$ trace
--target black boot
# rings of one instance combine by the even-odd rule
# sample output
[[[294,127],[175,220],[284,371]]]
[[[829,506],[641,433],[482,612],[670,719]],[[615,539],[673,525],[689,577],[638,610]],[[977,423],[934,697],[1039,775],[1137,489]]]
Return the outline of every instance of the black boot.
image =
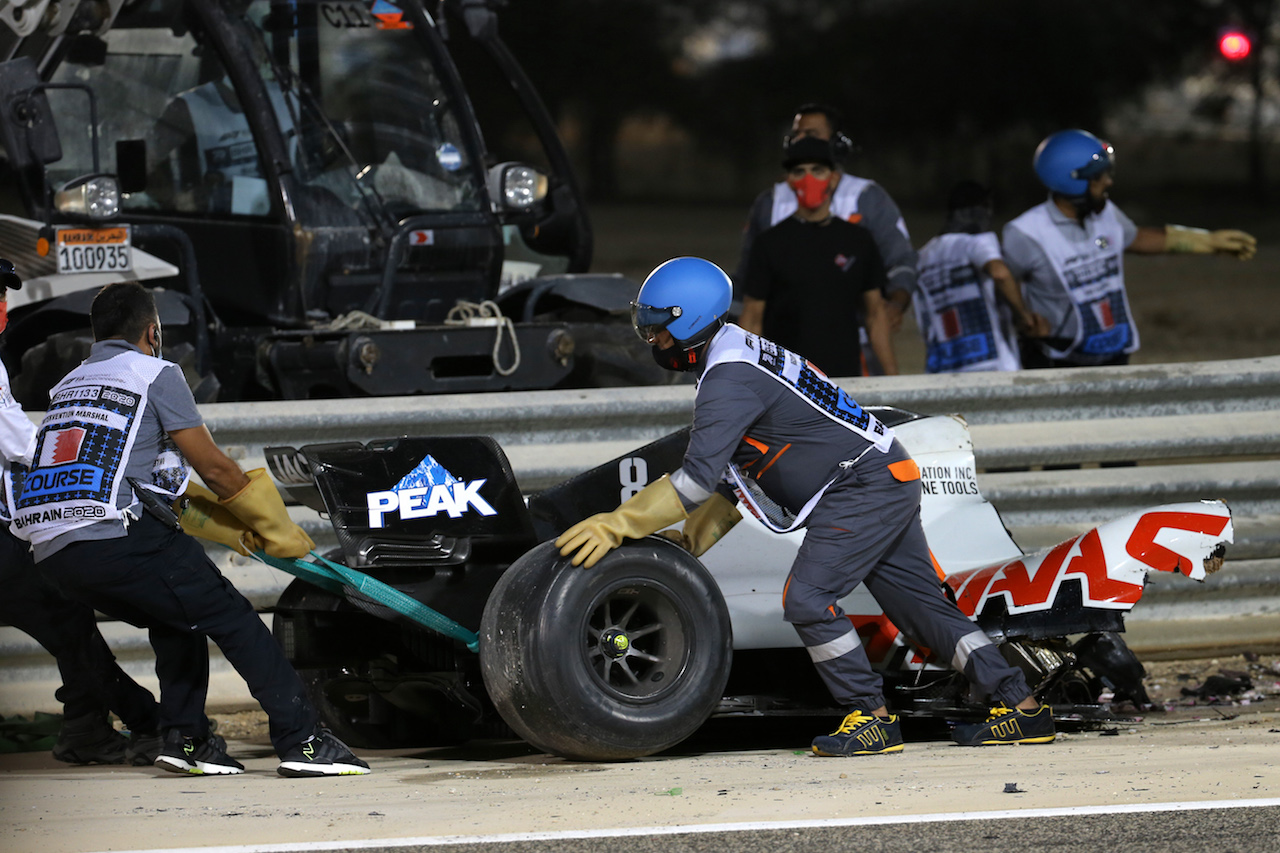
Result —
[[[119,764],[124,762],[128,739],[113,728],[105,712],[94,712],[74,718],[64,719],[58,739],[52,751],[55,760],[73,764]]]
[[[151,766],[163,748],[164,740],[160,733],[142,733],[134,731],[130,733],[124,757],[124,763],[136,766]]]

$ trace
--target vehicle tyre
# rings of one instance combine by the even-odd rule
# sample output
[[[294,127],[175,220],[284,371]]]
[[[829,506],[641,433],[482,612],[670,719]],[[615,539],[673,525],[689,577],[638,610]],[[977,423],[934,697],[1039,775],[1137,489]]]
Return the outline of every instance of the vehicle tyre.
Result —
[[[728,678],[732,655],[732,634],[728,610],[717,584],[703,565],[677,545],[657,536],[615,548],[590,570],[572,566],[549,541],[538,546],[510,565],[491,593],[481,622],[480,661],[487,692],[503,719],[521,737],[541,750],[573,760],[619,760],[652,754],[676,745],[705,722],[718,704]]]
[[[580,323],[571,329],[575,342],[575,367],[563,385],[574,387],[624,387],[690,384],[696,379],[691,373],[669,370],[661,367],[654,361],[650,347],[639,339],[630,323],[602,321],[592,326]]]
[[[93,341],[92,333],[88,328],[52,333],[44,341],[29,348],[22,354],[20,370],[12,379],[14,397],[28,410],[43,411],[48,407],[49,391],[71,370],[89,356]],[[212,373],[200,377],[195,368],[195,349],[189,342],[180,342],[164,346],[164,357],[179,366],[198,403],[215,402],[219,383]]]
[[[30,347],[22,354],[20,370],[12,377],[12,388],[14,396],[27,410],[42,411],[47,409],[50,389],[72,369],[80,364],[89,354],[93,341],[92,333],[87,329],[58,332],[50,335],[43,342]]]

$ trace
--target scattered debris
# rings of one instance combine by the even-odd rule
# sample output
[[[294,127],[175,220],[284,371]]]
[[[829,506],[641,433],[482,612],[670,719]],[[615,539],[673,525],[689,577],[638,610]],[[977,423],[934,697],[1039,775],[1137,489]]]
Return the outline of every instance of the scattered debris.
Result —
[[[1213,676],[1201,684],[1181,688],[1181,695],[1185,697],[1194,697],[1204,700],[1214,700],[1224,695],[1228,696],[1233,693],[1239,692],[1245,688],[1241,685],[1219,676]]]
[[[1167,711],[1203,706],[1246,706],[1274,701],[1280,697],[1280,660],[1270,659],[1264,660],[1256,653],[1243,653],[1235,657],[1198,661],[1154,662],[1147,665],[1146,685],[1155,703],[1155,708]]]
[[[1183,696],[1194,696],[1203,700],[1219,700],[1252,688],[1254,683],[1245,673],[1233,673],[1223,670],[1222,674],[1209,676],[1202,684],[1194,688],[1182,687],[1181,692]]]
[[[1104,729],[1100,731],[1099,736],[1119,736],[1119,730],[1116,728],[1111,728],[1109,729]]]
[[[674,787],[664,791],[656,792],[655,795],[660,796],[671,796],[673,797],[682,795],[683,791],[682,787]]]
[[[1019,788],[1017,782],[1012,783],[1006,783],[1003,790],[1003,793],[1025,793],[1024,790]]]

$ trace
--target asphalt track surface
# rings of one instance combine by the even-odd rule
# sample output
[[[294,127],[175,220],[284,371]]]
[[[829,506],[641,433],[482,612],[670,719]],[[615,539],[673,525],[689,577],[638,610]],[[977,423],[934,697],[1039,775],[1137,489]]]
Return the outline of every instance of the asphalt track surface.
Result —
[[[637,828],[621,831],[510,834],[494,836],[361,841],[175,849],[175,853],[285,853],[289,851],[376,851],[451,853],[706,853],[713,850],[740,853],[823,853],[827,851],[902,851],[906,853],[954,851],[1006,853],[1011,850],[1070,851],[1101,849],[1127,851],[1275,851],[1280,843],[1280,799],[1249,801],[1201,802],[1016,811],[955,813],[891,818],[714,825],[692,828]]]

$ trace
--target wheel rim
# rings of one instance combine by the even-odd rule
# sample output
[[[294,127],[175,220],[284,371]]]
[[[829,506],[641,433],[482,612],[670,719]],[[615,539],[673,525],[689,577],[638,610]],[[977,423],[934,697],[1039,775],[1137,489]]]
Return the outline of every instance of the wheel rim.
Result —
[[[675,688],[687,662],[690,637],[675,598],[669,591],[659,587],[630,583],[614,586],[596,598],[590,607],[584,628],[583,652],[588,671],[602,689],[621,699],[635,701],[650,700]]]

